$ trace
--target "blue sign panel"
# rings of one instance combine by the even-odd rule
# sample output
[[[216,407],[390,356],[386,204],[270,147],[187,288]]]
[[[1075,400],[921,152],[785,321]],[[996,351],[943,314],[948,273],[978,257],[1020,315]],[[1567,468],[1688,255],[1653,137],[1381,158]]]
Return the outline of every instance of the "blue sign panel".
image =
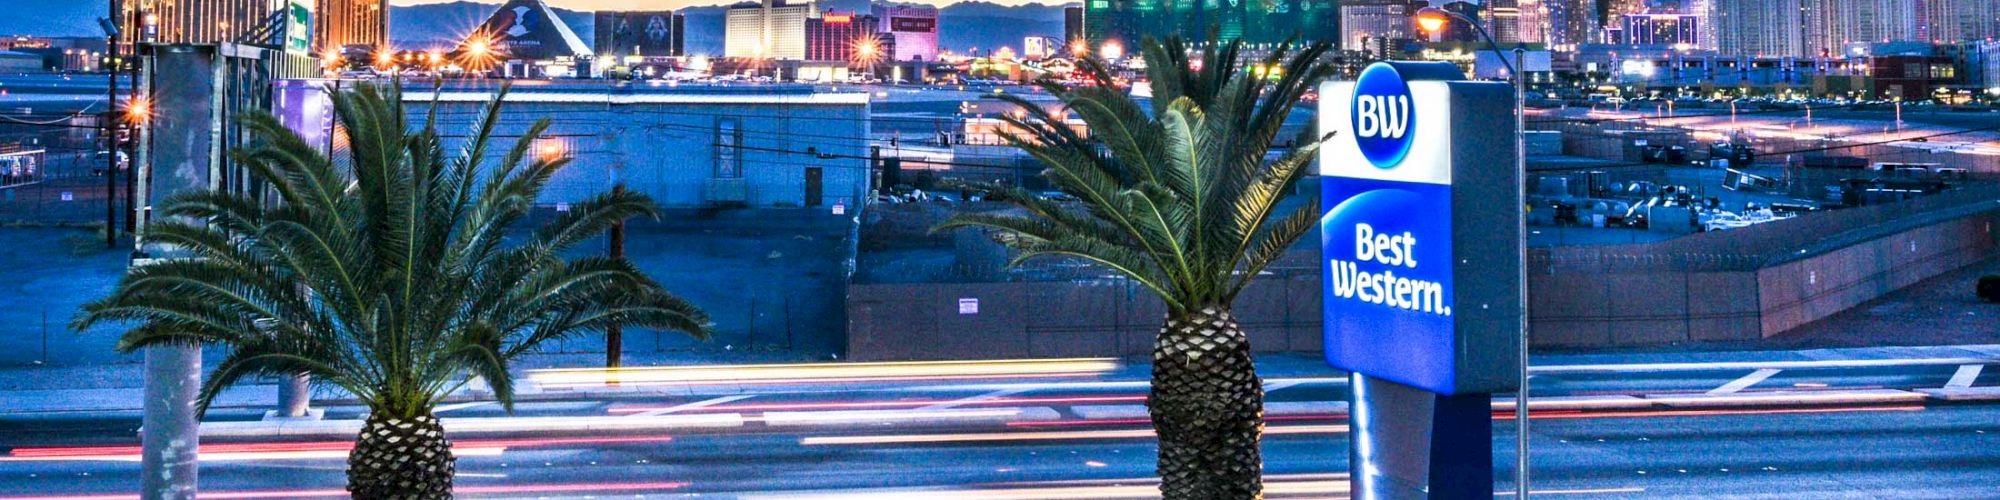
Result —
[[[1321,149],[1323,291],[1326,359],[1334,367],[1442,394],[1491,391],[1511,374],[1508,346],[1518,287],[1510,286],[1518,269],[1511,259],[1519,233],[1510,186],[1519,186],[1512,172],[1505,86],[1462,81],[1459,71],[1446,63],[1378,63],[1365,69],[1354,82],[1328,82],[1321,89],[1320,129],[1335,134]]]

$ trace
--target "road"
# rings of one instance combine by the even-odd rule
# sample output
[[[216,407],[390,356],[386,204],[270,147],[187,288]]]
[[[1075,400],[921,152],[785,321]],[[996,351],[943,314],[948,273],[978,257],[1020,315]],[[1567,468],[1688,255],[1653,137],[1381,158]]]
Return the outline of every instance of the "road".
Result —
[[[745,377],[736,368],[624,373],[617,387],[602,385],[602,371],[547,371],[528,374],[532,389],[511,418],[492,402],[466,401],[441,408],[459,455],[459,493],[472,498],[693,496],[743,498],[1145,498],[1152,492],[1153,440],[1143,417],[1143,383],[1088,364],[1057,370],[970,370],[956,365],[874,368],[851,372],[799,372],[794,366]],[[1535,490],[1550,496],[1675,498],[1980,498],[2000,493],[2000,405],[1929,398],[1914,390],[1942,388],[1987,395],[2000,380],[1982,361],[1948,359],[1826,364],[1538,366],[1536,393],[1550,409],[1533,412]],[[137,482],[136,414],[111,412],[3,418],[0,427],[0,499],[128,499]],[[277,428],[255,421],[261,408],[220,409],[205,423],[201,483],[206,498],[340,498],[348,433],[287,427],[288,438],[271,438]],[[1333,375],[1267,377],[1270,423],[1264,447],[1271,498],[1340,498],[1346,491],[1345,383]],[[1511,478],[1512,414],[1496,403],[1496,476]],[[360,408],[328,405],[325,425],[359,418]],[[595,422],[613,421],[663,423],[648,429],[608,431]],[[542,430],[464,431],[536,421]]]

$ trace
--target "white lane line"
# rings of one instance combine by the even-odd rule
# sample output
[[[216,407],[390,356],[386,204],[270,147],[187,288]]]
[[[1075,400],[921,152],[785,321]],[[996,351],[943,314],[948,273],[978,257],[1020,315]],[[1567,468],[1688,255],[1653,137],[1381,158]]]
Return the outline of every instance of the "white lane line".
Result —
[[[1984,365],[1972,364],[1960,366],[1955,373],[1944,387],[1948,389],[1962,389],[1971,387],[1981,372]]]
[[[630,414],[629,417],[646,417],[664,415],[686,410],[701,408],[750,398],[756,395],[735,395],[720,397],[663,408]]]
[[[1976,358],[1916,358],[1912,359],[1883,359],[1783,361],[1714,362],[1639,364],[1553,365],[1537,365],[1530,368],[1531,373],[1546,374],[1659,372],[1672,371],[1713,371],[1751,369],[1812,369],[1955,365],[2000,363],[2000,360]]]
[[[968,404],[1010,396],[1031,390],[1030,388],[1009,388],[1007,389],[995,390],[982,394],[915,408],[913,410],[936,410],[949,409]]]
[[[1264,387],[1264,392],[1273,392],[1301,384],[1304,380],[1294,379],[1281,379],[1279,380],[1270,380],[1265,382]]]
[[[433,414],[487,405],[494,404],[494,401],[475,401],[469,402],[436,406],[433,410]]]
[[[1721,396],[1733,394],[1765,380],[1781,371],[1775,368],[1763,368],[1715,389],[1708,391],[1705,395],[1712,396]]]

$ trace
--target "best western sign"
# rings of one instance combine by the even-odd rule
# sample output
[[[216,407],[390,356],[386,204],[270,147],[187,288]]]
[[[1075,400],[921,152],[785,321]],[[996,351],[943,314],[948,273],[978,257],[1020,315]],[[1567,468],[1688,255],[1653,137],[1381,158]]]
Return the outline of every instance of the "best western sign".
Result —
[[[1519,179],[1514,168],[1510,88],[1504,84],[1464,81],[1461,73],[1449,63],[1374,63],[1353,82],[1328,82],[1321,86],[1320,129],[1335,134],[1321,151],[1323,273],[1326,359],[1335,367],[1447,395],[1497,392],[1513,388],[1517,375],[1518,303]]]

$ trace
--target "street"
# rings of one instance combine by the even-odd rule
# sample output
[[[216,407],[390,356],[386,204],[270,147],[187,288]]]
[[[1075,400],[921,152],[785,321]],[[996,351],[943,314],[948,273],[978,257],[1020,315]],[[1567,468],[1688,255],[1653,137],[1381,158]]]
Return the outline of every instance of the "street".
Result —
[[[719,496],[725,498],[1143,498],[1152,496],[1153,441],[1143,410],[1144,385],[1134,367],[1104,359],[1036,363],[918,363],[870,365],[778,365],[626,370],[613,387],[598,370],[539,370],[523,376],[532,384],[511,418],[491,401],[465,400],[438,409],[454,436],[460,495],[475,498]],[[2000,380],[1978,359],[1931,358],[1891,360],[1563,365],[1537,366],[1533,442],[1533,490],[1549,495],[1618,498],[1980,498],[2000,490],[2000,406],[1984,403]],[[257,421],[263,408],[235,407],[213,411],[203,429],[201,485],[205,498],[342,498],[346,452],[360,407],[333,405],[321,422],[283,426]],[[132,499],[139,467],[133,413],[8,416],[0,425],[0,499]],[[1325,498],[1346,496],[1346,381],[1330,374],[1267,374],[1266,473],[1270,498]],[[1495,401],[1496,491],[1511,491],[1512,402]]]

